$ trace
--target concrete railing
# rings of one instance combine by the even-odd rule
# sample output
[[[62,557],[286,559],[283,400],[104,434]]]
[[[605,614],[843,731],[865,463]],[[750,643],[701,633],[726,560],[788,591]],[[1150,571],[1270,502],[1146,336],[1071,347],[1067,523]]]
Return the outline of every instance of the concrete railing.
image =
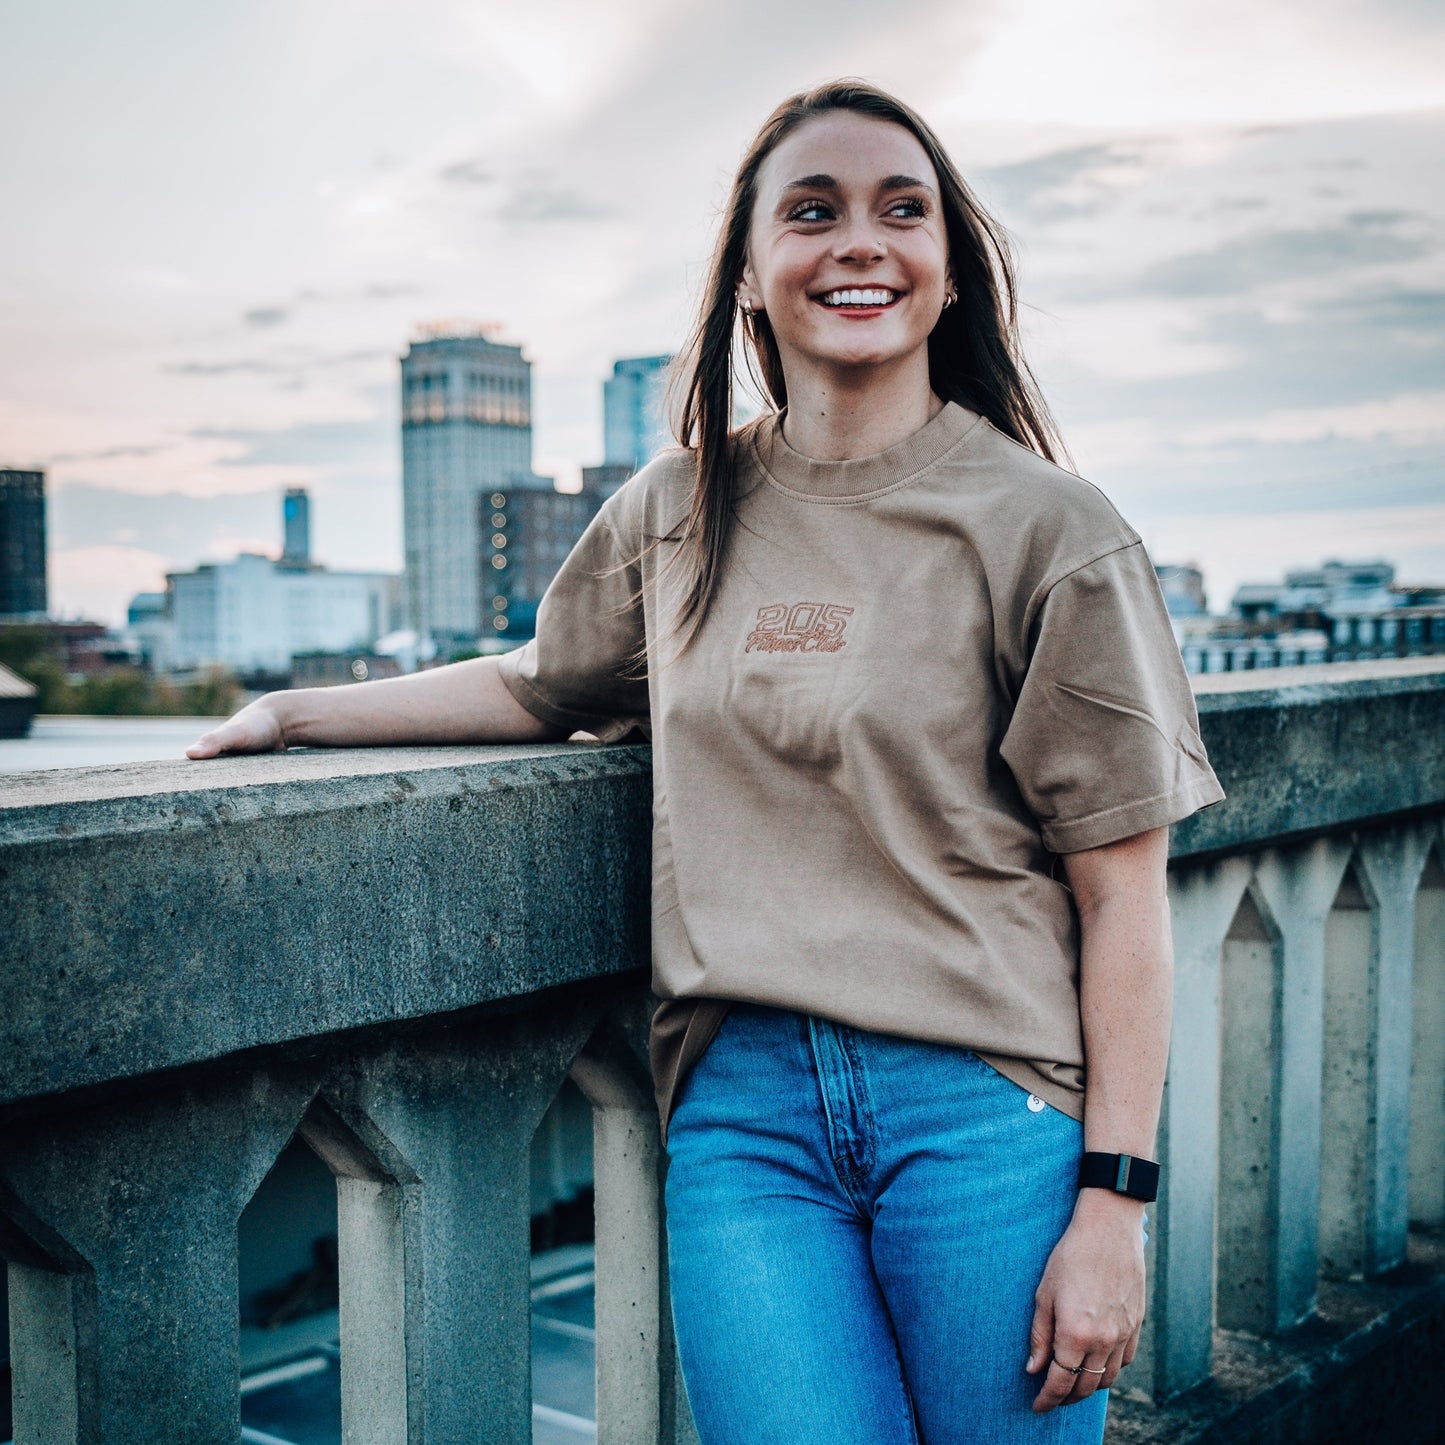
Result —
[[[646,749],[553,747],[307,753],[18,777],[0,784],[0,1043],[0,1251],[9,1261],[16,1445],[206,1445],[238,1438],[237,1221],[269,1167],[297,1130],[337,1175],[345,1438],[360,1445],[529,1440],[528,1151],[539,1121],[569,1075],[594,1107],[598,1439],[636,1445],[693,1438],[671,1350],[659,1203],[661,1159],[645,1061],[649,782]],[[1378,1273],[1402,1258],[1409,1219],[1445,1220],[1445,843],[1445,665],[1430,659],[1202,682],[1203,733],[1231,798],[1177,829],[1172,867],[1179,1000],[1162,1135],[1166,1187],[1153,1216],[1150,1322],[1132,1383],[1165,1397],[1209,1375],[1212,1325],[1275,1332],[1309,1315],[1319,1274]]]

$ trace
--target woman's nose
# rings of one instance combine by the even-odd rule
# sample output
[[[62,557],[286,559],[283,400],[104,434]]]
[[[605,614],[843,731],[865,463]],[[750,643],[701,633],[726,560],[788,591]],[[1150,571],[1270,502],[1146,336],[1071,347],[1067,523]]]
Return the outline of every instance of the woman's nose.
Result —
[[[835,234],[834,254],[839,258],[858,261],[879,259],[887,253],[883,238],[870,217],[860,217],[847,220]]]

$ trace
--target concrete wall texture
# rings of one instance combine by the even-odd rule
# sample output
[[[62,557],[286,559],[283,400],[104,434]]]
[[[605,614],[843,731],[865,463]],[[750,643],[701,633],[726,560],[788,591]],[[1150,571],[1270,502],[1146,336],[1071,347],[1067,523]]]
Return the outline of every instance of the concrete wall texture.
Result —
[[[324,752],[23,776],[0,782],[0,1253],[10,1261],[16,1442],[204,1442],[236,1439],[236,1228],[242,1209],[297,1129],[338,1177],[346,1440],[361,1442],[523,1441],[531,1437],[527,1360],[528,1147],[549,1103],[570,1076],[595,1109],[599,1440],[686,1441],[691,1431],[671,1353],[659,1205],[660,1153],[645,1061],[650,784],[647,749],[561,746]],[[1223,680],[1199,696],[1203,733],[1230,800],[1176,829],[1171,877],[1179,1000],[1162,1135],[1166,1187],[1153,1218],[1149,1338],[1132,1375],[1160,1401],[1209,1376],[1214,1324],[1269,1335],[1309,1315],[1321,1277],[1375,1276],[1403,1259],[1408,1221],[1445,1222],[1444,944],[1438,927],[1445,876],[1445,665],[1429,660]]]

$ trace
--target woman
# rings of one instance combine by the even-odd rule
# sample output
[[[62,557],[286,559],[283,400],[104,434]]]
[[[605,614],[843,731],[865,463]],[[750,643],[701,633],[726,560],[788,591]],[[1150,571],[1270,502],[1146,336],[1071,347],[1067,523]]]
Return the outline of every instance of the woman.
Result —
[[[736,177],[691,349],[680,448],[656,459],[606,504],[549,589],[534,642],[517,652],[372,685],[266,696],[191,748],[191,757],[309,743],[514,741],[651,729],[655,778],[653,1063],[670,1161],[666,1197],[674,1317],[685,1381],[704,1445],[828,1442],[1099,1441],[1108,1388],[1135,1351],[1144,1301],[1142,1227],[1167,1050],[1171,963],[1164,881],[1168,825],[1222,796],[1198,740],[1191,697],[1149,562],[1136,536],[1097,492],[1054,464],[1050,424],[1017,351],[1008,253],[925,124],[902,104],[860,82],[839,82],[790,99],[764,125]],[[740,326],[777,412],[731,435],[733,345]]]

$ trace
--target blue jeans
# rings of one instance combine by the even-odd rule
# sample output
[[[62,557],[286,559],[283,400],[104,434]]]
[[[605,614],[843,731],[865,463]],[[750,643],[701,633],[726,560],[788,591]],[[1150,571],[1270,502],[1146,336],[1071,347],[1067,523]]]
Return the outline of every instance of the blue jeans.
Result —
[[[1042,1378],[1025,1373],[1034,1295],[1049,1254],[1071,1219],[1082,1140],[1082,1125],[1011,1083],[966,1049],[868,1032],[782,1009],[736,1004],[680,1093],[669,1128],[666,1209],[674,1323],[685,1384],[703,1445],[1010,1445],[1099,1445],[1105,1425],[1106,1391],[1038,1417],[1030,1409]]]

